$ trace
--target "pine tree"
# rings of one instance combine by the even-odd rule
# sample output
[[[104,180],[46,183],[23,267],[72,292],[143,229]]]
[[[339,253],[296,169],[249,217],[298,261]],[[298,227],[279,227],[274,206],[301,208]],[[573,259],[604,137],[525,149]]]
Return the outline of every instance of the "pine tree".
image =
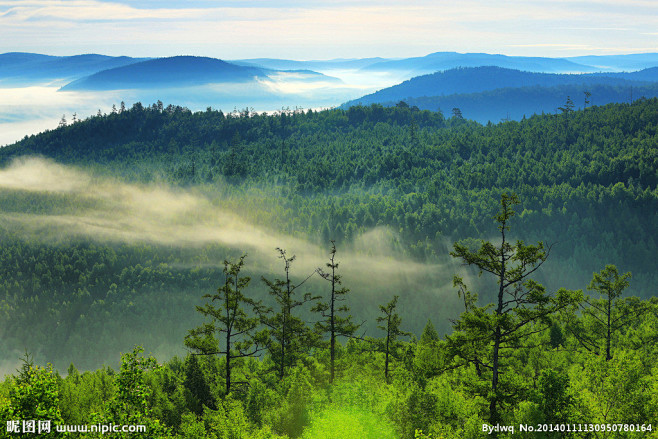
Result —
[[[226,283],[213,295],[208,294],[203,297],[211,300],[203,306],[196,306],[197,310],[205,316],[210,318],[210,322],[191,330],[185,339],[185,344],[199,355],[223,355],[226,360],[225,381],[227,395],[231,391],[234,360],[255,355],[263,348],[259,345],[258,336],[255,332],[259,324],[258,317],[248,315],[244,307],[251,307],[258,311],[260,304],[246,297],[243,292],[250,282],[250,277],[240,277],[246,255],[242,255],[236,264],[225,259],[223,271]],[[222,341],[224,346],[220,348]]]
[[[378,327],[386,332],[386,335],[378,350],[385,354],[385,379],[388,384],[389,381],[391,357],[397,356],[397,351],[400,345],[397,339],[402,336],[410,336],[411,334],[400,329],[401,323],[401,317],[396,312],[397,303],[399,296],[395,295],[388,304],[379,306],[380,310],[383,314],[383,316],[376,318],[377,323],[381,323]]]
[[[465,360],[464,365],[472,362],[474,356],[491,374],[491,390],[489,394],[489,420],[493,425],[500,421],[499,406],[505,398],[499,382],[503,368],[501,349],[522,348],[523,341],[531,334],[548,329],[551,323],[549,316],[570,306],[575,306],[580,302],[582,293],[560,289],[554,297],[547,294],[544,287],[530,278],[547,260],[550,251],[541,241],[534,245],[527,245],[518,239],[514,245],[508,240],[509,224],[515,213],[514,208],[519,202],[517,195],[502,194],[501,209],[495,217],[501,237],[499,246],[487,241],[480,241],[479,247],[474,251],[464,244],[455,242],[451,256],[462,260],[466,265],[474,265],[481,273],[486,272],[495,277],[497,285],[496,302],[479,308],[472,299],[467,308],[455,324],[455,332],[447,338],[450,347],[457,357]],[[460,285],[467,291],[460,279]]]
[[[307,303],[319,299],[307,293],[300,299],[296,299],[296,289],[305,283],[315,272],[300,283],[295,285],[290,278],[290,268],[295,259],[295,255],[288,257],[285,250],[278,248],[279,258],[284,261],[285,280],[276,278],[273,282],[262,276],[262,279],[269,289],[269,294],[275,299],[279,311],[274,315],[272,309],[261,310],[261,322],[269,329],[269,336],[266,341],[267,347],[276,366],[277,375],[282,379],[286,375],[286,371],[293,367],[299,356],[307,351],[315,342],[314,335],[304,320],[294,314],[295,309]]]
[[[331,243],[330,260],[325,266],[331,271],[325,272],[321,268],[317,271],[322,278],[331,283],[331,290],[327,301],[317,303],[311,310],[315,312],[319,312],[324,319],[316,323],[316,330],[321,334],[329,334],[330,362],[330,382],[333,383],[335,375],[336,345],[336,341],[337,337],[351,337],[360,325],[353,324],[351,315],[343,316],[350,311],[348,305],[338,305],[345,300],[345,296],[350,290],[341,286],[341,276],[336,273],[339,263],[335,261],[336,249],[335,243],[332,239]]]
[[[600,298],[585,297],[584,301],[588,306],[583,308],[583,314],[581,318],[577,318],[573,313],[568,316],[567,329],[574,336],[578,343],[588,351],[598,355],[605,351],[606,360],[612,360],[613,337],[615,333],[625,326],[629,324],[647,309],[646,304],[640,302],[635,298],[620,299],[623,292],[629,285],[629,280],[632,276],[630,272],[621,275],[615,265],[610,264],[598,273],[593,273],[593,278],[587,288],[600,294]]]

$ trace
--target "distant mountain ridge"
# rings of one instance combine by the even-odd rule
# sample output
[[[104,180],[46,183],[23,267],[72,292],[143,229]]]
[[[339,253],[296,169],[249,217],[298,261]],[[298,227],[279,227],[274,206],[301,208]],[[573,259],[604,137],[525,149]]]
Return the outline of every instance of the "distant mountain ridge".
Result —
[[[623,71],[635,71],[653,67],[658,67],[658,53],[641,53],[639,54],[611,55],[601,55],[597,56],[593,55],[585,56],[569,57],[564,59],[577,63],[583,64],[598,68],[602,70]]]
[[[585,92],[591,93],[589,105],[601,105],[614,102],[623,102],[634,98],[658,96],[658,67],[629,73],[581,74],[558,74],[526,72],[490,66],[473,68],[458,68],[413,78],[402,83],[345,103],[342,108],[359,105],[381,104],[389,107],[401,101],[421,109],[450,111],[459,107],[464,117],[483,123],[505,119],[517,119],[537,113],[545,112],[550,113],[565,103],[568,96],[579,101]]]
[[[0,109],[0,144],[18,140],[24,135],[24,125],[28,120],[32,131],[48,129],[58,123],[62,114],[86,115],[108,110],[120,102],[131,103],[160,101],[184,106],[194,111],[210,107],[230,112],[240,108],[269,112],[287,108],[330,108],[346,104],[377,102],[386,105],[421,99],[428,109],[450,111],[447,97],[461,96],[455,107],[468,100],[485,103],[493,94],[479,98],[462,96],[508,89],[498,95],[501,99],[515,96],[511,90],[516,87],[566,87],[565,83],[608,84],[598,96],[601,101],[627,95],[634,98],[654,93],[649,89],[639,90],[639,84],[653,83],[658,75],[658,53],[557,58],[525,57],[477,53],[438,52],[427,55],[396,59],[371,57],[367,58],[298,61],[286,59],[264,58],[233,60],[188,56],[164,58],[137,58],[91,54],[68,56],[13,52],[0,55],[0,85],[6,102]],[[573,88],[527,93],[534,105],[516,103],[501,114],[493,112],[476,117],[478,121],[496,120],[533,111],[554,111],[555,94],[572,93]],[[426,79],[403,82],[416,77],[468,66],[493,66],[503,69],[526,72],[490,73],[496,77],[469,78],[464,70],[451,83],[446,73],[440,85]],[[574,80],[542,75],[571,72]],[[42,99],[43,93],[63,90],[49,99]],[[586,72],[594,78],[578,76],[573,72]],[[466,111],[463,116],[475,118],[475,114]],[[490,105],[492,109],[502,104],[496,101]],[[65,91],[80,93],[75,98]],[[594,86],[588,85],[576,93]]]
[[[415,57],[398,60],[389,60],[368,65],[362,69],[369,71],[381,71],[400,70],[412,72],[414,76],[460,67],[469,67],[492,66],[515,69],[532,72],[561,73],[579,73],[600,71],[602,69],[559,58],[509,56],[498,54],[474,53],[437,52],[421,57]]]
[[[583,73],[635,71],[652,67],[658,67],[658,53],[650,53],[619,55],[585,56],[558,58],[511,56],[499,54],[444,52],[437,52],[426,55],[399,59],[375,57],[348,59],[340,58],[328,60],[296,60],[269,58],[241,59],[224,61],[238,66],[274,70],[309,70],[319,72],[334,70],[349,70],[362,73],[375,72],[388,72],[404,79],[459,67],[471,67],[492,66],[539,73]],[[59,81],[61,85],[107,70],[157,59],[152,57],[134,58],[123,56],[111,56],[96,54],[86,54],[70,56],[56,56],[31,53],[11,52],[0,54],[0,85],[23,85],[42,81]]]
[[[143,61],[150,58],[133,58],[125,56],[114,57],[96,54],[89,54],[70,56],[55,56],[17,52],[0,54],[0,84],[23,85],[43,81],[59,81],[63,83],[104,70],[123,66]]]
[[[475,93],[502,88],[517,87],[526,87],[538,85],[546,87],[574,84],[603,84],[612,86],[626,85],[629,81],[646,82],[658,81],[658,68],[629,73],[583,74],[560,74],[528,72],[492,66],[482,67],[461,67],[416,77],[393,86],[345,103],[345,106],[360,104],[382,103],[389,101],[396,101],[427,96],[439,96],[453,94]]]
[[[62,91],[79,90],[112,90],[119,89],[194,86],[211,83],[232,82],[248,82],[259,76],[266,77],[267,73],[263,69],[252,67],[240,66],[214,58],[186,56],[178,56],[174,57],[153,59],[98,72],[84,78],[72,82],[61,88]]]
[[[411,98],[404,100],[408,105],[417,107],[422,110],[441,110],[447,118],[453,115],[452,108],[459,108],[461,115],[465,118],[484,124],[490,121],[496,123],[506,120],[518,120],[538,114],[561,113],[565,107],[567,99],[571,99],[575,109],[581,109],[585,107],[585,92],[591,93],[587,106],[600,106],[612,103],[626,103],[640,99],[658,97],[658,83],[644,85],[626,86],[619,86],[599,84],[586,85],[582,84],[562,85],[550,87],[534,86],[529,87],[503,88],[476,93]],[[393,106],[395,102],[384,102],[383,106]]]

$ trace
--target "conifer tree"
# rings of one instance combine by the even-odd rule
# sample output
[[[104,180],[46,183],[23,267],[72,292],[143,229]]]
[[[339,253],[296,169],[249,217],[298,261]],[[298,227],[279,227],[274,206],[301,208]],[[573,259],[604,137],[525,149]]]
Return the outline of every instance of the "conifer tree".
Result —
[[[472,300],[455,325],[455,332],[447,338],[450,349],[468,365],[476,352],[478,360],[491,374],[491,386],[489,394],[489,420],[493,425],[500,421],[499,409],[506,396],[501,389],[500,377],[504,368],[502,350],[521,348],[525,339],[531,334],[548,329],[550,325],[550,315],[560,310],[578,304],[583,293],[561,289],[553,296],[547,294],[544,287],[530,278],[547,260],[550,250],[541,241],[534,245],[527,245],[518,239],[513,245],[509,240],[510,221],[515,214],[514,206],[520,203],[516,195],[503,194],[501,198],[501,209],[495,218],[500,232],[500,244],[480,240],[479,248],[473,250],[463,243],[455,243],[451,255],[461,260],[467,265],[474,265],[481,273],[486,272],[495,277],[497,286],[495,303],[479,307]],[[465,285],[460,282],[465,291]]]
[[[333,383],[335,375],[336,343],[337,337],[351,337],[360,325],[353,324],[351,315],[343,315],[349,312],[349,306],[339,304],[345,300],[345,296],[350,290],[342,286],[341,276],[336,273],[339,263],[335,261],[336,249],[335,242],[331,240],[332,247],[330,253],[330,259],[326,266],[329,271],[326,272],[320,268],[318,272],[322,278],[331,283],[331,292],[326,302],[318,302],[312,309],[312,311],[319,312],[324,319],[316,323],[316,329],[320,334],[329,334],[330,364],[330,382]]]
[[[621,295],[623,291],[629,284],[628,280],[631,276],[630,271],[620,276],[616,266],[612,265],[608,265],[599,273],[594,273],[593,278],[588,287],[589,290],[594,290],[605,296],[604,303],[604,308],[595,302],[588,302],[605,316],[605,322],[601,322],[605,325],[606,355],[606,360],[612,359],[611,350],[611,339],[613,330],[618,329],[620,321],[623,319],[623,315],[619,316],[613,316],[613,308],[618,308],[616,301]]]
[[[418,341],[414,357],[414,367],[420,377],[429,378],[438,374],[443,364],[442,352],[440,348],[442,343],[438,333],[430,320],[428,320]]]
[[[396,311],[397,303],[399,296],[395,295],[388,304],[378,306],[383,315],[376,319],[377,323],[381,323],[378,327],[387,333],[379,350],[385,354],[385,377],[387,384],[390,380],[389,377],[391,357],[396,355],[400,343],[396,340],[402,336],[410,336],[411,334],[400,329],[401,323],[401,318]]]
[[[199,363],[196,355],[188,355],[185,361],[185,378],[183,382],[184,387],[187,389],[192,397],[191,406],[192,404],[192,411],[196,413],[199,417],[203,412],[203,406],[213,409],[215,408],[214,400],[211,394],[210,388],[207,382]]]
[[[223,355],[226,360],[225,380],[226,394],[230,393],[232,384],[233,360],[246,357],[253,356],[262,349],[258,342],[256,331],[259,324],[258,317],[248,315],[244,307],[259,308],[260,304],[246,297],[243,292],[250,282],[250,277],[241,277],[240,273],[244,265],[246,255],[242,255],[237,263],[233,263],[227,260],[224,261],[224,271],[225,282],[214,295],[207,294],[203,297],[211,300],[204,305],[196,307],[199,312],[211,320],[200,327],[190,330],[185,339],[186,346],[192,349],[198,355]],[[224,346],[220,348],[222,341]]]
[[[567,328],[581,346],[590,352],[599,355],[604,351],[606,360],[612,360],[612,341],[615,333],[635,319],[647,309],[646,304],[638,302],[636,298],[621,299],[624,290],[629,286],[630,272],[621,275],[615,265],[609,264],[598,273],[593,273],[593,278],[587,288],[600,294],[600,298],[585,297],[584,301],[588,306],[583,308],[583,318],[577,319],[573,314],[568,317]]]
[[[277,278],[272,281],[264,277],[262,279],[269,289],[269,294],[275,299],[279,311],[274,315],[272,309],[261,309],[261,322],[268,328],[269,336],[265,341],[266,345],[275,364],[277,373],[281,379],[286,375],[286,371],[294,366],[297,358],[314,344],[314,335],[304,320],[294,314],[294,309],[319,298],[307,293],[299,300],[296,295],[296,289],[305,283],[315,272],[310,275],[303,281],[298,284],[293,284],[290,275],[290,268],[295,259],[295,255],[288,257],[285,250],[278,248],[279,258],[284,261],[285,280]]]

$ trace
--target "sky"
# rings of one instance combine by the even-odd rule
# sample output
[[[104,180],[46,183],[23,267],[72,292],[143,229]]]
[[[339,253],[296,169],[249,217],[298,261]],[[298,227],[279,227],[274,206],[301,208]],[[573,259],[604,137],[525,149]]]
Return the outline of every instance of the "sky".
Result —
[[[658,52],[658,3],[653,0],[449,0],[336,0],[329,2],[310,0],[240,0],[226,1],[198,0],[182,1],[160,0],[0,0],[1,52],[30,52],[57,55],[72,55],[86,53],[154,57],[186,54],[231,59],[266,57],[304,60],[341,58],[421,56],[440,51],[499,53],[509,55],[564,57],[570,56]]]

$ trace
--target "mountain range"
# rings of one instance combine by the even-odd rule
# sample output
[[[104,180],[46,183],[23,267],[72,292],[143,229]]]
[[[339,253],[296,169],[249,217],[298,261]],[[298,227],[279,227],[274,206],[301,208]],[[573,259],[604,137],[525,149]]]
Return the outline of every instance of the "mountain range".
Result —
[[[463,116],[483,123],[505,119],[517,119],[537,113],[554,111],[570,98],[580,105],[585,92],[592,94],[589,104],[596,105],[654,96],[658,72],[658,53],[560,58],[526,57],[479,53],[438,52],[422,56],[394,59],[377,57],[304,61],[269,58],[229,60],[195,56],[177,56],[165,58],[136,58],[95,54],[64,56],[12,52],[0,55],[0,120],[0,145],[17,140],[27,132],[33,133],[55,126],[64,114],[91,115],[124,101],[128,104],[139,102],[150,103],[158,101],[184,106],[194,111],[211,107],[231,112],[241,108],[250,108],[256,111],[273,111],[285,108],[322,108],[363,104],[395,105],[402,100],[413,106],[434,111],[440,109],[447,115],[455,108],[460,108]]]
[[[457,68],[412,78],[397,85],[383,89],[350,102],[346,103],[346,107],[356,103],[367,104],[401,100],[425,96],[437,96],[454,94],[475,93],[502,88],[540,86],[547,87],[578,84],[626,85],[633,81],[638,82],[642,81],[651,82],[658,81],[658,68],[647,69],[640,72],[612,74],[558,74],[529,72],[490,66],[482,67]]]
[[[633,71],[658,66],[658,53],[653,53],[622,55],[590,56],[563,58],[509,56],[497,54],[444,52],[437,52],[424,56],[399,59],[376,58],[320,60],[302,61],[266,58],[234,60],[236,64],[277,69],[309,69],[318,71],[348,69],[357,69],[363,72],[394,72],[407,78],[460,67],[494,66],[531,72],[556,73],[585,73]]]
[[[10,52],[0,55],[0,86],[27,85],[46,82],[56,83],[66,89],[81,89],[86,87],[106,89],[132,87],[151,87],[161,81],[169,85],[181,83],[185,86],[190,82],[204,82],[244,81],[257,76],[269,76],[275,71],[303,71],[307,74],[325,80],[320,74],[330,71],[351,71],[366,75],[376,72],[389,74],[404,79],[459,67],[472,67],[491,66],[537,73],[582,73],[635,71],[658,66],[658,53],[559,58],[509,56],[497,54],[444,52],[438,52],[419,57],[392,59],[377,57],[354,59],[311,60],[307,61],[267,58],[231,60],[191,56],[179,56],[164,58],[133,58],[125,56],[116,57],[96,54],[89,54],[70,56],[57,56],[29,53]]]
[[[88,54],[63,57],[29,53],[12,52],[0,54],[0,86],[18,86],[44,82],[54,82],[58,84],[64,83],[105,70],[124,66],[146,60],[148,58],[133,58],[125,56],[116,57],[94,54]]]
[[[391,106],[403,101],[412,106],[435,111],[439,109],[447,113],[458,107],[464,117],[483,123],[505,119],[520,119],[527,115],[553,112],[571,98],[578,100],[576,106],[599,105],[615,102],[624,102],[634,98],[658,96],[658,68],[654,67],[635,72],[584,74],[565,74],[535,73],[489,66],[483,67],[459,68],[417,77],[343,104],[343,108],[358,105],[380,104]],[[586,92],[590,94],[587,103],[583,100]]]

